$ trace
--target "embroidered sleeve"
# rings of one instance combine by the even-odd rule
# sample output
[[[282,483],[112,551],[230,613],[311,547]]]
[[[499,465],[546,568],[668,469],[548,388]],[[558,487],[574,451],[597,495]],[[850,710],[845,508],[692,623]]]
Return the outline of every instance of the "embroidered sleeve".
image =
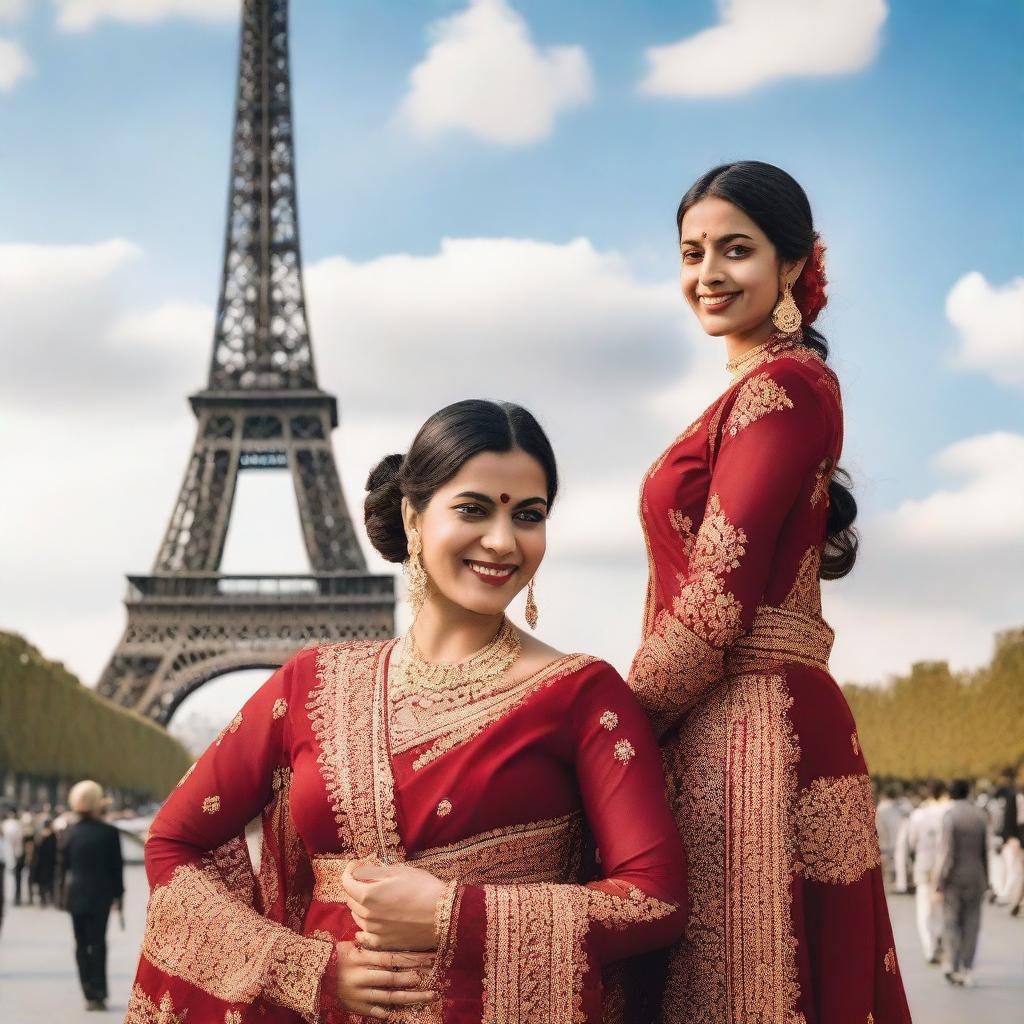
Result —
[[[635,657],[628,680],[659,731],[667,730],[721,677],[725,652],[751,625],[776,555],[776,543],[782,524],[803,490],[813,486],[817,469],[833,441],[837,421],[824,391],[809,380],[801,366],[784,360],[742,385],[721,428],[704,517],[685,552],[680,546],[676,593],[670,608],[661,610]]]
[[[268,898],[266,878],[255,879],[243,836],[246,824],[279,797],[289,775],[287,704],[302,660],[312,655],[305,651],[275,673],[245,705],[169,796],[154,821],[145,848],[146,870],[152,888],[143,946],[148,975],[154,970],[224,1004],[223,1014],[263,1000],[291,1009],[310,1021],[316,1018],[322,1006],[322,983],[333,957],[333,943],[305,936],[259,912]]]
[[[592,991],[603,964],[669,944],[682,934],[686,916],[686,871],[684,850],[667,805],[659,749],[642,709],[612,667],[598,664],[575,693],[572,714],[577,776],[586,819],[599,849],[604,878],[589,884],[463,885],[453,918],[451,961],[460,969],[480,972],[489,1022],[538,1021],[566,1024],[579,1020],[585,991]]]

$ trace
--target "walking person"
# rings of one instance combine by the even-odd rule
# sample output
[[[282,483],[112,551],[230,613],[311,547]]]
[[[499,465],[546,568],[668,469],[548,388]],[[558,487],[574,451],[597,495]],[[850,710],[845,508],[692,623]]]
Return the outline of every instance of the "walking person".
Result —
[[[706,335],[719,340],[731,382],[654,462],[642,481],[639,505],[650,567],[641,641],[628,678],[661,738],[674,812],[689,855],[692,907],[686,933],[657,971],[664,980],[626,983],[631,991],[661,990],[660,1020],[665,1023],[843,1021],[903,1024],[910,1021],[886,905],[871,785],[851,710],[827,666],[834,633],[821,616],[821,582],[849,574],[857,557],[856,502],[837,463],[844,443],[840,381],[827,363],[829,344],[812,324],[825,304],[824,252],[805,191],[788,173],[765,162],[741,161],[708,170],[685,194],[676,212],[683,296]]]
[[[57,838],[52,826],[52,820],[46,819],[37,839],[30,875],[30,883],[36,887],[42,906],[50,906],[54,901],[54,889],[57,858]]]
[[[1013,906],[1019,902],[1024,884],[1024,860],[1022,856],[1020,808],[1014,773],[1010,767],[1001,772],[1000,783],[996,796],[1001,813],[998,834],[1001,841],[1000,852],[1002,882],[995,894],[997,903]]]
[[[970,787],[966,780],[958,779],[950,787],[951,802],[942,818],[937,888],[942,904],[943,930],[943,969],[945,978],[953,984],[972,985],[974,963],[984,895],[988,886],[987,863],[987,822],[984,812],[969,802]]]
[[[13,905],[18,906],[21,902],[21,877],[18,867],[19,862],[23,865],[24,846],[22,828],[14,809],[8,808],[2,824],[2,832],[8,854],[8,864],[14,879]]]
[[[76,947],[76,958],[80,981],[88,1010],[105,1010],[108,993],[106,971],[106,929],[111,906],[122,907],[124,888],[120,840],[117,830],[102,819],[104,800],[103,790],[96,782],[85,780],[73,786],[69,796],[71,808],[81,819],[69,829],[64,848],[63,868],[66,874],[66,907],[72,917]]]
[[[908,829],[908,845],[913,857],[913,878],[915,890],[917,928],[925,960],[932,965],[940,962],[940,945],[942,934],[942,915],[940,901],[936,899],[939,858],[939,847],[943,817],[949,805],[948,792],[945,782],[935,781],[929,786],[929,797],[911,814]]]
[[[896,851],[900,828],[904,816],[897,800],[898,792],[896,786],[891,784],[884,788],[882,798],[878,801],[875,818],[881,852],[883,877],[887,886],[894,886],[896,881]]]

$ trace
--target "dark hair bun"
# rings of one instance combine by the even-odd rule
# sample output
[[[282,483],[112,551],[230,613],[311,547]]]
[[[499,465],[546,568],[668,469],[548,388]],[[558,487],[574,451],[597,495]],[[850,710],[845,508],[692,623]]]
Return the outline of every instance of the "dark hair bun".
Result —
[[[399,477],[404,456],[397,454],[391,454],[382,459],[370,472],[366,485],[367,494],[364,503],[364,521],[368,536],[375,549],[388,561],[400,563],[407,558],[407,540],[401,510],[402,491]]]

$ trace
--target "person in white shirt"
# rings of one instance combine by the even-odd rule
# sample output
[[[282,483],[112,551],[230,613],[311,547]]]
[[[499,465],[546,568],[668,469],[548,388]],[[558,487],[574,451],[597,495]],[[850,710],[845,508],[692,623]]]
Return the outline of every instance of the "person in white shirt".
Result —
[[[907,836],[909,849],[913,855],[913,877],[915,888],[917,926],[924,956],[929,963],[939,963],[939,944],[942,931],[942,903],[937,888],[942,820],[949,805],[948,790],[943,782],[933,782],[929,788],[930,798],[912,812],[909,820]]]
[[[0,824],[0,861],[6,864],[17,877],[17,864],[22,859],[24,851],[23,844],[23,830],[13,809],[7,808]],[[20,880],[16,888],[14,904],[18,905],[20,901]],[[0,886],[4,885],[3,877],[4,873],[0,868]]]

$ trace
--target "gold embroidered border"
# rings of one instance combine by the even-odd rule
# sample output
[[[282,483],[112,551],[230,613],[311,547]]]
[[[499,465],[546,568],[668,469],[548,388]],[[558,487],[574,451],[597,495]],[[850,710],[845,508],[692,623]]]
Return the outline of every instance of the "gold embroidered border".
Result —
[[[667,611],[662,611],[657,618],[655,627],[638,651],[630,671],[629,684],[658,731],[665,728],[700,697],[722,674],[723,655],[721,651],[712,646]]]
[[[849,885],[880,864],[881,858],[875,822],[875,809],[870,780],[866,774],[818,778],[800,792],[795,811],[798,862],[797,871],[805,877],[823,883]]]
[[[467,884],[491,884],[532,883],[562,881],[577,874],[581,854],[582,818],[578,811],[559,818],[495,829],[445,846],[427,849],[410,857],[408,863],[429,871],[445,881],[457,881]],[[313,897],[318,903],[347,902],[341,879],[351,857],[318,856],[312,859],[315,882]]]
[[[732,688],[726,770],[726,932],[728,1020],[750,1022],[791,1021],[800,995],[796,959],[797,942],[793,933],[791,899],[791,870],[794,858],[790,813],[795,792],[799,747],[787,712],[792,702],[783,675],[748,676]]]
[[[790,815],[795,792],[799,748],[788,714],[791,699],[782,674],[730,678],[693,709],[664,753],[673,810],[688,853],[689,912],[685,939],[671,948],[662,1005],[662,1020],[702,1024],[760,1024],[795,1023],[799,992],[790,891],[793,842]]]
[[[776,670],[780,664],[799,663],[828,671],[828,661],[834,639],[834,632],[821,618],[762,604],[757,610],[751,629],[736,639],[725,654],[725,674],[731,676]]]
[[[534,885],[492,886],[484,886],[486,922],[484,992],[484,1012],[481,1024],[516,1024],[527,1021],[542,1021],[546,1024],[576,1024],[581,1020],[583,981],[589,965],[585,941],[592,922],[616,929],[639,923],[656,921],[676,912],[677,905],[659,901],[634,886],[621,893],[589,886],[567,885]]]
[[[143,953],[156,968],[181,979],[226,1002],[250,1004],[261,995],[310,1019],[316,1017],[321,980],[333,951],[331,944],[304,937],[266,919],[230,895],[220,880],[197,864],[185,864],[176,868],[169,882],[152,890],[143,942]]]
[[[393,781],[385,727],[385,674],[387,660],[397,641],[356,641],[320,647],[316,664],[320,685],[310,693],[307,707],[313,732],[321,751],[317,759],[344,849],[356,858],[376,857],[387,862],[404,859],[394,811]]]

